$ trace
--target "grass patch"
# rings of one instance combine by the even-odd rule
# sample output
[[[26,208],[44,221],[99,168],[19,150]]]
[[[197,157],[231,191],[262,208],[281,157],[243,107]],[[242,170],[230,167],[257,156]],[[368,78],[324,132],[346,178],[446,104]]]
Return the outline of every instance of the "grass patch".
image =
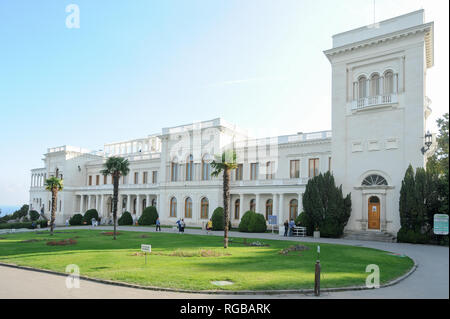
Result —
[[[216,236],[163,233],[143,233],[151,237],[144,238],[134,232],[123,231],[116,241],[110,236],[104,236],[100,230],[75,230],[71,229],[71,233],[62,231],[51,236],[47,233],[38,235],[39,241],[31,241],[26,244],[21,242],[36,239],[36,233],[19,233],[3,235],[4,239],[0,241],[0,261],[10,263],[55,271],[64,272],[67,265],[74,264],[79,265],[81,275],[98,278],[152,286],[201,290],[214,289],[239,290],[305,289],[314,287],[314,267],[317,255],[316,250],[317,244],[264,239],[263,243],[270,246],[231,245],[228,249],[223,249],[223,238]],[[385,283],[406,273],[413,265],[413,261],[408,257],[400,258],[381,250],[341,245],[321,244],[322,288],[364,285],[368,274],[365,270],[367,265],[374,264],[380,266],[380,283]],[[147,255],[147,265],[140,250],[141,244],[152,244],[152,253]],[[308,248],[281,256],[280,251],[298,245]],[[47,245],[47,241],[66,242],[75,239],[74,232],[77,236],[76,245]],[[231,281],[234,285],[216,286],[211,281]],[[244,242],[243,238],[234,238],[236,242]],[[247,242],[262,241],[261,239],[252,239]]]

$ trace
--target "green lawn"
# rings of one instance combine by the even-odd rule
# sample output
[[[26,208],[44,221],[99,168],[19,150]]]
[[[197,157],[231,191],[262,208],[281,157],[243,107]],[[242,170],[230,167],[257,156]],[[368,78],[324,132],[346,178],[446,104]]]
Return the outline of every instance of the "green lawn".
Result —
[[[0,234],[0,261],[63,272],[68,264],[77,264],[80,268],[81,275],[152,286],[204,290],[213,289],[242,290],[292,289],[314,288],[314,266],[317,255],[316,250],[317,244],[301,243],[311,249],[302,252],[295,251],[285,255],[278,253],[283,249],[300,243],[296,242],[269,240],[258,240],[270,246],[263,247],[244,246],[242,238],[234,238],[230,248],[224,250],[222,237],[201,235],[131,232],[121,232],[116,241],[99,230],[69,230],[57,231],[52,238],[47,231],[34,233]],[[394,256],[379,250],[341,245],[320,244],[321,250],[322,279],[321,288],[364,285],[368,274],[365,270],[367,265],[376,264],[380,267],[381,284],[405,274],[413,265],[411,258]],[[49,246],[46,242],[73,238],[78,242],[74,245],[62,246]],[[140,244],[152,244],[152,253],[144,265],[144,256],[140,255]],[[233,281],[233,285],[219,287],[210,283],[219,280]],[[201,256],[201,249],[214,256]],[[249,243],[257,240],[248,238]]]

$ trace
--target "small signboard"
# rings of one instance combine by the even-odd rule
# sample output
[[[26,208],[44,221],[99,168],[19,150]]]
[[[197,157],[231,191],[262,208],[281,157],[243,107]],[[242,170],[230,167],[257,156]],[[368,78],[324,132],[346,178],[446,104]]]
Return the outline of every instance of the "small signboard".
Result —
[[[151,253],[151,245],[143,244],[141,244],[141,251]]]
[[[268,223],[271,225],[276,225],[277,223],[277,216],[275,215],[269,215],[268,218]]]
[[[145,252],[145,265],[147,261],[147,253],[151,253],[151,245],[147,244],[141,244],[141,251]]]
[[[434,234],[441,235],[448,235],[449,233],[449,216],[446,214],[435,214],[434,217]]]

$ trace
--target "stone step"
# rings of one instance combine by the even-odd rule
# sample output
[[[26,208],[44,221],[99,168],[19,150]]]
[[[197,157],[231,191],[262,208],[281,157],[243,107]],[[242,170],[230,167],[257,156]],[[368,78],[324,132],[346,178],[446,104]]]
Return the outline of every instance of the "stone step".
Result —
[[[386,242],[396,242],[396,237],[390,234],[382,232],[378,232],[360,231],[359,232],[353,231],[349,231],[344,234],[344,239],[353,240],[373,241]]]

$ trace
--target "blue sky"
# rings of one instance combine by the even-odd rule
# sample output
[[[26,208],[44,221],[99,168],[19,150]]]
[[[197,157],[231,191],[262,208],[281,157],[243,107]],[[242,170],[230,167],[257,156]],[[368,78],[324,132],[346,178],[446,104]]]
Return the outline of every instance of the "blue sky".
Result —
[[[331,48],[331,35],[373,23],[373,0],[184,0],[144,1],[46,0],[38,1],[10,0],[0,2],[0,100],[1,146],[0,205],[19,205],[28,201],[30,169],[43,166],[41,159],[47,147],[69,144],[97,150],[102,149],[104,143],[141,137],[160,132],[161,128],[219,117],[249,129],[256,137],[331,129],[331,78],[329,62],[321,51]],[[377,21],[423,8],[428,21],[435,21],[435,67],[429,70],[427,94],[433,101],[433,114],[428,123],[432,128],[436,118],[444,113],[448,105],[448,0],[412,0],[398,1],[376,0],[375,13]],[[65,7],[72,2],[80,7],[80,29],[68,29],[65,24],[66,16]]]

